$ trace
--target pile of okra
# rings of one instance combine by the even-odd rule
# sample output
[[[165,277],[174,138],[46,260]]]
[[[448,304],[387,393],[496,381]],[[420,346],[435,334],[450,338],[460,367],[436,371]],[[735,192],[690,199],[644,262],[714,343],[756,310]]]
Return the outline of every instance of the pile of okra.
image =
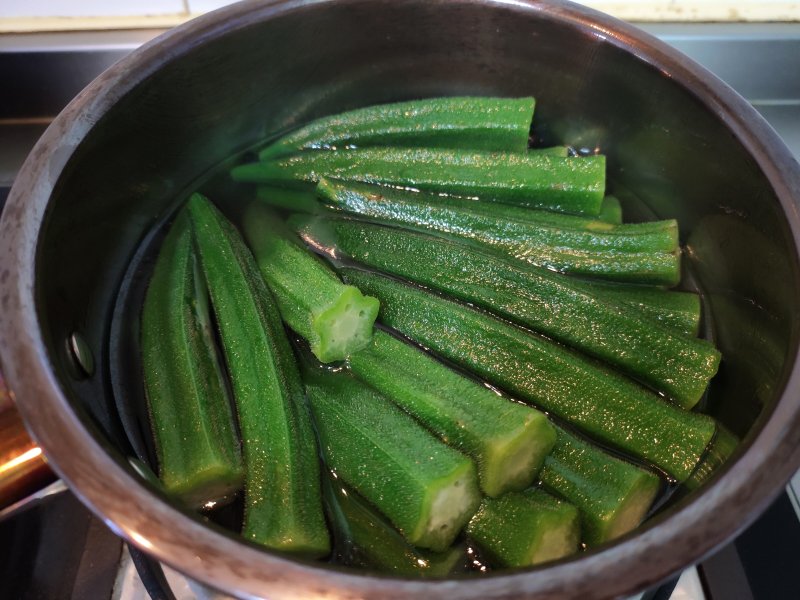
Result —
[[[678,226],[674,219],[623,224],[620,202],[607,195],[603,155],[578,156],[566,147],[528,148],[534,98],[440,98],[374,106],[312,121],[260,149],[257,160],[236,166],[230,173],[252,199],[231,222],[210,200],[195,192],[176,216],[161,246],[142,310],[141,347],[147,397],[160,480],[167,494],[192,507],[239,495],[244,505],[241,535],[251,542],[292,555],[333,560],[404,576],[444,576],[466,568],[520,567],[558,559],[625,535],[640,525],[666,487],[697,488],[730,454],[737,441],[712,418],[693,409],[718,369],[720,353],[698,334],[701,301],[695,293],[671,290],[681,281]]]

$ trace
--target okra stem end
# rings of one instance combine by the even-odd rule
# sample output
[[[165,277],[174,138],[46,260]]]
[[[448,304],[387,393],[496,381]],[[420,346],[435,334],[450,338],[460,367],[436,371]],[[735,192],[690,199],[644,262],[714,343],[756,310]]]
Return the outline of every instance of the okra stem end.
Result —
[[[497,497],[509,491],[520,491],[530,486],[543,465],[545,457],[549,454],[556,441],[556,433],[546,417],[537,411],[527,409],[528,414],[520,427],[513,434],[495,442],[485,455],[482,464],[479,464],[481,488],[488,497]]]
[[[650,509],[661,486],[659,478],[655,475],[646,471],[641,471],[639,477],[632,481],[628,491],[623,500],[615,509],[602,531],[598,531],[595,535],[591,535],[589,531],[585,532],[584,541],[590,546],[615,539],[633,530],[641,524]]]
[[[431,486],[425,505],[430,507],[427,519],[422,519],[416,532],[408,532],[408,539],[412,544],[439,552],[448,548],[462,529],[478,509],[481,499],[474,463],[465,461],[463,467],[444,480],[437,486]]]
[[[349,285],[344,287],[340,296],[332,305],[313,317],[312,325],[317,337],[312,347],[312,352],[323,364],[346,359],[351,354],[367,346],[371,340],[374,322],[377,317],[379,309],[379,301],[373,297],[363,295],[358,288]]]

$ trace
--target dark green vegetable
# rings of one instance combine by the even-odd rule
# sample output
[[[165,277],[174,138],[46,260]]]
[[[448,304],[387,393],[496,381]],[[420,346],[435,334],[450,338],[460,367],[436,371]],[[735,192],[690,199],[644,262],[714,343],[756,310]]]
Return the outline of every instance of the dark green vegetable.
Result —
[[[523,152],[527,149],[529,134],[535,103],[533,98],[450,97],[426,99],[371,106],[317,119],[282,137],[261,151],[258,158],[264,160],[306,150],[331,149],[380,145],[438,147]]]
[[[329,537],[322,510],[317,447],[298,371],[276,307],[251,255],[230,223],[202,195],[194,194],[188,204],[198,252],[216,315],[239,416],[246,473],[243,537],[274,549],[312,557],[322,557],[330,552]]]
[[[698,402],[719,365],[720,353],[706,340],[688,337],[620,305],[607,303],[575,286],[570,278],[543,270],[527,268],[452,241],[404,230],[352,220],[330,219],[324,221],[299,219],[307,224],[300,226],[301,236],[315,246],[327,246],[326,234],[331,234],[336,251],[377,270],[402,277],[476,305],[605,361],[667,395],[683,408],[691,408]]]
[[[560,157],[566,157],[570,156],[570,152],[569,147],[565,146],[553,146],[551,147],[546,147],[529,149],[528,151],[532,153],[536,153],[547,154]]]
[[[496,217],[483,210],[471,210],[480,203],[389,188],[359,184],[345,185],[323,179],[318,186],[318,194],[338,210],[379,222],[462,240],[494,254],[563,273],[588,276],[624,282],[672,285],[677,284],[680,274],[680,258],[678,253],[677,224],[667,221],[662,229],[642,232],[635,228],[632,234],[624,234],[625,225],[615,226],[609,231],[558,226],[542,220],[515,221]]]
[[[417,419],[424,426],[440,437],[446,443],[472,457],[478,468],[481,488],[485,494],[495,497],[511,490],[522,490],[531,484],[555,442],[555,432],[543,414],[524,405],[510,401],[445,366],[419,349],[382,331],[376,331],[369,347],[350,355],[349,366],[354,375],[374,388]]]
[[[622,225],[622,205],[620,204],[618,199],[613,196],[607,196],[603,199],[603,203],[600,207],[600,214],[596,216],[598,220],[613,225]]]
[[[656,466],[678,481],[688,479],[717,430],[716,423],[710,417],[682,410],[623,376],[564,347],[472,308],[378,274],[351,268],[340,269],[347,279],[381,300],[381,321],[435,352],[457,363],[508,392],[572,423],[595,438]]]
[[[576,285],[580,285],[587,291],[608,302],[626,304],[637,308],[643,313],[678,331],[695,337],[698,333],[701,316],[701,304],[699,295],[691,292],[674,291],[652,286],[621,284],[596,280],[576,280]]]
[[[524,256],[525,260],[556,268],[566,264],[565,270],[581,272],[581,263],[570,264],[584,255],[596,261],[605,256],[614,262],[622,260],[615,254],[605,255],[608,251],[655,253],[672,253],[678,249],[678,230],[676,221],[662,221],[662,228],[650,227],[643,229],[634,225],[610,226],[606,228],[582,226],[576,223],[560,225],[543,218],[531,218],[529,214],[522,220],[496,215],[484,203],[380,186],[360,184],[348,184],[323,178],[318,184],[317,193],[321,199],[339,211],[381,222],[425,231],[442,233],[476,242],[485,247],[499,249],[512,256]],[[520,212],[534,213],[543,212],[511,207]]]
[[[387,212],[392,212],[391,197],[413,198],[419,196],[437,202],[434,212],[438,218],[451,208],[455,211],[463,210],[492,223],[496,221],[523,223],[529,227],[550,226],[563,230],[579,230],[590,236],[597,231],[608,237],[620,230],[604,222],[575,216],[494,203],[488,203],[453,197],[430,197],[426,194],[406,192],[389,188],[355,184],[345,185],[339,182],[326,180],[317,187],[322,199],[343,210],[374,219],[378,217],[371,209],[372,203],[384,201],[388,206]],[[597,295],[614,302],[623,302],[637,307],[643,312],[676,329],[693,335],[697,334],[701,312],[699,297],[694,293],[669,291],[652,286],[632,285],[594,280],[575,281]],[[673,249],[677,249],[677,224],[674,220],[643,223],[626,224],[622,230],[634,238],[656,236],[663,239],[672,239]],[[438,227],[458,233],[458,229],[429,216],[426,226],[419,229],[433,229]],[[379,190],[380,199],[374,197],[375,190]],[[366,199],[363,210],[360,203],[362,198]],[[398,220],[393,217],[386,217],[385,221]],[[620,237],[624,240],[629,235],[624,233]],[[611,241],[612,246],[621,244]]]
[[[718,426],[717,432],[701,462],[689,478],[684,484],[687,489],[691,490],[695,489],[707,481],[731,456],[737,447],[739,440],[729,431],[722,426]]]
[[[333,472],[380,510],[412,545],[439,551],[445,550],[474,513],[481,500],[475,467],[471,460],[439,441],[409,416],[381,395],[347,374],[308,369],[305,374],[306,388],[313,411],[321,445],[326,462]]]
[[[640,524],[648,513],[661,486],[661,480],[654,473],[617,458],[557,426],[558,439],[540,474],[542,486],[577,507],[581,518],[582,541],[589,546],[594,546],[622,535],[632,530]]]
[[[441,203],[445,207],[456,209],[463,208],[486,217],[503,220],[532,224],[544,224],[563,229],[575,229],[590,232],[612,233],[619,230],[626,235],[644,235],[667,231],[677,231],[677,222],[673,220],[662,220],[625,224],[622,229],[618,229],[618,225],[599,220],[599,216],[581,216],[503,203],[482,201],[476,198],[445,194],[440,195],[406,190],[407,194],[395,193],[398,188],[355,182],[343,182],[328,178],[329,183],[335,183],[342,188],[363,191],[371,191],[380,190],[378,194],[388,198],[400,197],[407,199],[415,197],[426,198],[433,202]],[[602,199],[601,207],[607,203],[606,197]],[[545,153],[545,148],[537,152]]]
[[[315,356],[324,363],[345,359],[351,353],[367,345],[371,339],[373,324],[377,315],[379,305],[376,299],[363,296],[357,288],[343,284],[334,272],[318,258],[299,245],[295,235],[281,229],[274,215],[261,202],[252,202],[245,212],[243,228],[250,247],[254,254],[260,271],[276,298],[282,317],[292,329],[308,341]]]
[[[273,161],[240,165],[232,170],[232,177],[238,181],[308,188],[324,177],[338,179],[352,183],[367,183],[416,188],[425,191],[463,196],[476,196],[483,200],[493,200],[563,212],[595,216],[599,214],[605,187],[605,158],[601,156],[578,158],[563,158],[540,152],[514,153],[408,148],[367,148],[338,152],[308,152]]]
[[[160,476],[166,491],[193,506],[228,496],[240,488],[244,477],[234,420],[218,356],[212,339],[207,290],[193,253],[191,232],[186,214],[181,213],[163,243],[147,293],[142,313],[141,344],[145,387]]]
[[[537,472],[545,486],[580,509],[584,542],[595,545],[626,533],[640,524],[650,507],[660,487],[658,475],[612,456],[556,426],[558,440],[545,459],[543,470],[524,468],[530,471],[529,483]],[[486,388],[451,371],[440,363],[419,358],[424,356],[421,352],[381,331],[377,331],[372,345],[350,357],[351,367],[357,377],[362,370],[368,374],[364,379],[369,383],[378,380],[374,387],[395,401],[419,419],[421,412],[432,410],[429,406],[413,409],[430,394],[438,401],[439,390],[447,389],[447,399],[463,412],[471,411],[473,419],[451,416],[455,407],[441,406],[441,413],[433,417],[452,423],[487,430],[491,427],[502,429],[493,422],[501,423],[517,412],[508,406],[524,408],[498,396]],[[474,401],[484,404],[497,405],[496,416],[483,415],[483,411],[469,408]],[[487,492],[481,461],[477,458],[484,491],[491,496],[500,495]],[[494,402],[483,399],[484,394],[492,395]],[[410,379],[416,379],[417,387],[409,386]],[[485,419],[472,426],[475,417]],[[502,475],[502,466],[497,466],[497,474]],[[519,490],[525,486],[514,487]]]
[[[424,577],[444,577],[464,568],[467,562],[466,546],[462,543],[454,545],[441,552],[435,552],[414,547],[375,510],[353,490],[348,488],[338,479],[329,478],[330,501],[335,504],[340,517],[336,521],[354,550],[351,562],[397,576]]]
[[[613,196],[606,196],[603,200],[600,212],[598,219],[604,222],[614,225],[622,225],[622,208],[619,200]]]
[[[569,503],[561,501],[539,489],[530,489],[523,492],[510,493],[498,498],[486,498],[467,527],[467,533],[494,564],[509,567],[523,567],[559,559],[577,552],[580,539],[580,524],[577,509]]]
[[[315,192],[301,190],[297,190],[283,187],[265,186],[259,186],[256,191],[256,198],[263,201],[269,206],[276,209],[284,209],[298,212],[315,213],[320,210],[320,204],[317,199]]]

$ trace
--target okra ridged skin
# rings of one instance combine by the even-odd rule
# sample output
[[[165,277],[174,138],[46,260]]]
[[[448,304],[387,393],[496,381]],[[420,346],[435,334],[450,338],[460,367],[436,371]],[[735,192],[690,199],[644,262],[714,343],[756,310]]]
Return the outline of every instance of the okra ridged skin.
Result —
[[[605,189],[605,157],[600,155],[582,158],[565,158],[538,152],[520,153],[468,151],[421,148],[367,148],[334,152],[305,152],[286,158],[237,166],[230,172],[235,181],[312,188],[322,177],[337,179],[350,183],[365,183],[414,188],[424,191],[457,195],[510,203],[568,213],[595,216],[599,213]]]
[[[260,271],[275,297],[282,317],[292,329],[308,341],[315,356],[321,361],[326,363],[345,359],[351,353],[367,345],[371,339],[373,324],[377,316],[379,304],[376,299],[363,296],[357,288],[343,284],[330,267],[300,244],[296,234],[282,229],[275,215],[259,202],[253,202],[245,211],[243,229]]]
[[[535,106],[534,98],[449,97],[416,100],[370,106],[316,119],[287,134],[265,148],[259,154],[260,161],[306,150],[334,150],[352,145],[360,147],[378,145],[438,147],[521,152],[527,150],[530,128]]]
[[[580,539],[580,522],[577,509],[569,503],[559,500],[539,488],[522,491],[510,493],[498,498],[486,498],[468,525],[467,534],[490,560],[493,565],[509,567],[524,567],[556,560],[578,552]]]
[[[608,204],[609,196],[604,197],[601,206],[601,213],[595,216],[583,216],[562,213],[503,203],[494,203],[456,196],[445,197],[446,204],[456,206],[465,205],[471,211],[502,220],[515,221],[532,224],[544,224],[565,229],[572,229],[609,234],[618,233],[625,236],[638,235],[657,235],[664,236],[666,231],[667,237],[661,239],[671,239],[677,233],[678,225],[675,219],[660,220],[631,223],[614,223],[601,219],[602,211]]]
[[[597,280],[575,279],[575,284],[601,299],[613,303],[620,303],[635,307],[647,316],[657,320],[663,324],[687,335],[694,336],[698,335],[702,309],[700,296],[692,292],[669,290],[660,287],[630,284],[622,284]]]
[[[187,215],[181,213],[163,242],[146,295],[141,318],[141,347],[145,388],[160,478],[167,493],[194,507],[228,496],[240,490],[244,477],[239,444],[236,434],[234,418],[218,355],[212,338],[207,292],[192,246],[192,235]]]
[[[702,460],[689,479],[684,482],[684,487],[690,491],[696,489],[703,484],[715,474],[720,467],[728,461],[738,447],[739,439],[728,430],[722,426],[718,426],[717,432]]]
[[[377,186],[352,184],[348,185],[323,179],[317,187],[317,193],[323,202],[344,212],[360,215],[369,219],[411,225],[415,219],[408,219],[402,206],[400,216],[393,206],[393,198],[426,198],[436,203],[429,213],[420,216],[426,223],[418,229],[451,232],[469,240],[461,228],[455,228],[450,220],[449,210],[469,212],[490,223],[517,222],[529,227],[550,226],[565,230],[574,230],[590,233],[598,231],[609,237],[614,231],[629,232],[618,236],[622,239],[655,236],[667,244],[660,247],[677,249],[677,223],[673,220],[630,224],[618,229],[607,223],[575,216],[497,203],[487,203],[461,198],[441,197]],[[575,285],[582,285],[588,290],[611,301],[629,304],[665,324],[691,335],[697,335],[701,313],[699,295],[687,292],[670,291],[654,286],[575,278]],[[677,259],[668,257],[670,264]],[[317,210],[304,212],[321,213]],[[610,244],[619,248],[619,243]]]
[[[234,228],[203,195],[193,194],[188,205],[193,225],[195,242],[211,296],[239,416],[243,455],[246,472],[244,525],[242,533],[245,538],[273,549],[298,555],[319,558],[330,553],[330,540],[323,514],[318,453],[310,416],[298,370],[277,309],[250,253]]]
[[[343,522],[339,528],[346,530],[347,542],[353,546],[356,564],[381,571],[392,575],[423,578],[436,577],[444,577],[461,570],[465,570],[467,560],[466,545],[460,542],[439,553],[414,547],[376,510],[339,480],[331,479],[331,502],[335,502]]]
[[[622,209],[620,201],[615,196],[606,196],[603,200],[598,220],[615,225],[621,225],[623,221]]]
[[[691,408],[699,401],[719,365],[720,354],[709,342],[681,334],[621,305],[608,303],[572,284],[572,279],[540,269],[534,269],[478,251],[464,244],[415,232],[352,220],[331,219],[323,221],[312,220],[300,228],[301,237],[308,241],[332,234],[337,251],[369,267],[407,279],[476,305],[605,361],[670,397],[683,408]],[[313,232],[323,227],[320,236]]]
[[[335,474],[380,510],[412,545],[439,551],[446,549],[478,508],[481,498],[475,466],[469,458],[444,444],[386,398],[346,373],[334,373],[308,369],[304,373],[307,394],[311,404],[325,461]]]
[[[564,248],[603,253],[608,251],[670,253],[678,251],[678,230],[676,221],[664,221],[662,227],[649,229],[643,232],[639,228],[620,225],[606,229],[582,227],[568,227],[549,222],[546,218],[521,220],[493,214],[491,208],[480,202],[392,188],[359,184],[346,185],[340,182],[322,179],[317,186],[317,195],[333,208],[346,214],[356,215],[367,219],[424,231],[437,232],[475,241],[490,247],[503,247],[514,253],[529,252],[530,260],[534,260],[541,246],[542,261],[550,255],[559,256],[559,249]],[[538,211],[521,209],[529,213]]]
[[[677,285],[680,281],[681,253],[643,252],[597,251],[541,245],[516,244],[495,244],[486,246],[487,249],[537,267],[544,268],[564,274],[594,278],[624,283],[656,285],[670,287]]]
[[[625,534],[634,529],[644,520],[662,486],[660,478],[653,472],[611,455],[586,440],[582,439],[560,427],[556,427],[558,437],[555,447],[546,459],[540,477],[543,488],[568,501],[580,511],[582,540],[588,546],[595,546]]]
[[[488,496],[495,497],[509,491],[518,491],[530,486],[556,440],[555,431],[544,414],[531,408],[499,396],[494,392],[444,365],[420,349],[379,329],[374,335],[372,343],[364,349],[351,355],[348,363],[353,374],[388,398],[448,444],[473,458],[478,469],[481,490]]]
[[[571,423],[594,438],[655,466],[679,482],[687,479],[698,463],[716,431],[716,421],[705,415],[685,411],[617,372],[550,340],[473,308],[377,273],[351,268],[341,268],[344,278],[381,301],[380,321],[442,356],[458,364],[516,397]]]

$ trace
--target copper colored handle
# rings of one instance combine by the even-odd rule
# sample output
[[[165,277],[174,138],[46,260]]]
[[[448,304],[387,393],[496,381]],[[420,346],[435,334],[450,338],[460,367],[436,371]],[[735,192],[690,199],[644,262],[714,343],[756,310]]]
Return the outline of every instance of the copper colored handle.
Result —
[[[37,491],[56,478],[47,463],[41,450],[30,437],[20,416],[15,407],[11,396],[0,373],[0,510],[25,498]]]

